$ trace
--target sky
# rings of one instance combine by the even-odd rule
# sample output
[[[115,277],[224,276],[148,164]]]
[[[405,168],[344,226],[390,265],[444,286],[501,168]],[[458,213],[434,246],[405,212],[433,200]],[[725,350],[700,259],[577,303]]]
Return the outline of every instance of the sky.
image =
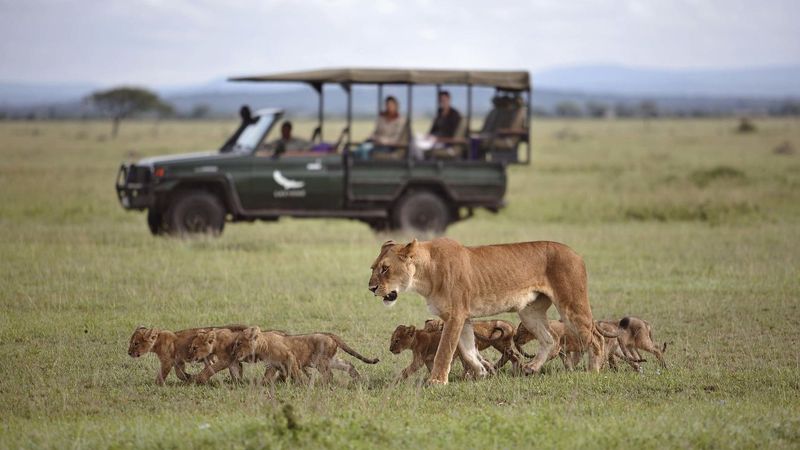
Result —
[[[202,83],[229,76],[326,67],[358,66],[543,70],[548,68],[592,64],[616,64],[635,67],[674,69],[736,68],[800,64],[800,0],[587,0],[583,1],[545,0],[513,1],[421,0],[0,0],[0,82],[42,83],[140,84],[154,86],[177,86]]]

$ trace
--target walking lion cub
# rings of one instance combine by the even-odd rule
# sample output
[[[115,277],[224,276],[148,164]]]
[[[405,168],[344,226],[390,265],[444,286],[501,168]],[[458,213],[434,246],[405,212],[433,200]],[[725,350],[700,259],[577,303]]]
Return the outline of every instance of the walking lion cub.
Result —
[[[315,368],[327,383],[333,380],[332,369],[346,371],[354,380],[361,377],[351,363],[337,357],[336,353],[340,349],[368,364],[377,364],[379,360],[364,357],[349,346],[337,335],[330,333],[316,333],[301,335],[283,335],[273,332],[264,332],[258,327],[250,327],[238,335],[233,348],[234,358],[239,361],[265,361],[268,365],[263,381],[271,384],[277,377],[302,382],[306,381],[307,368]]]
[[[156,375],[155,382],[162,386],[165,380],[174,367],[177,377],[183,381],[191,381],[191,376],[185,372],[185,362],[190,361],[189,352],[191,344],[198,333],[223,328],[233,331],[238,331],[247,328],[241,325],[230,325],[222,327],[211,327],[187,329],[174,332],[155,328],[149,328],[142,326],[137,327],[130,338],[128,354],[135,359],[148,353],[155,353],[161,364],[160,368]]]

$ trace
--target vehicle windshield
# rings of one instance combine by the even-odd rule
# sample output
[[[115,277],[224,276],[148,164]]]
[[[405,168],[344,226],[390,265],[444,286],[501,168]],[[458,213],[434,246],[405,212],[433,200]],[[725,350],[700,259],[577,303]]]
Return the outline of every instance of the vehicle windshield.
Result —
[[[274,114],[267,114],[259,117],[255,122],[250,124],[244,128],[236,140],[232,148],[232,151],[238,153],[251,153],[259,145],[267,131],[269,130],[276,117]]]

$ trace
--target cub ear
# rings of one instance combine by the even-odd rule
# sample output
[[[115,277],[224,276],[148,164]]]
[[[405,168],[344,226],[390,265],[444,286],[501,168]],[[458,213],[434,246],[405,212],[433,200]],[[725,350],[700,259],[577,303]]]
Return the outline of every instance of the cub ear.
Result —
[[[150,341],[155,341],[158,335],[158,330],[154,328],[150,328],[152,329],[147,330],[145,335],[147,339],[152,340]]]

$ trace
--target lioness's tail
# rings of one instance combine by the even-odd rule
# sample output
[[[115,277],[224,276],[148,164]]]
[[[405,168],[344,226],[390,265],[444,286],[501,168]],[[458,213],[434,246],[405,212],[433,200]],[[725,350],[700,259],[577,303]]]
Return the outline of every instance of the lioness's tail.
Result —
[[[332,338],[335,342],[342,350],[351,355],[366,363],[371,364],[375,364],[379,362],[379,358],[370,359],[365,357],[357,352],[345,343],[340,337],[336,335],[331,333],[327,333],[328,336]]]
[[[666,352],[667,348],[667,343],[666,341],[663,343],[662,354]]]

